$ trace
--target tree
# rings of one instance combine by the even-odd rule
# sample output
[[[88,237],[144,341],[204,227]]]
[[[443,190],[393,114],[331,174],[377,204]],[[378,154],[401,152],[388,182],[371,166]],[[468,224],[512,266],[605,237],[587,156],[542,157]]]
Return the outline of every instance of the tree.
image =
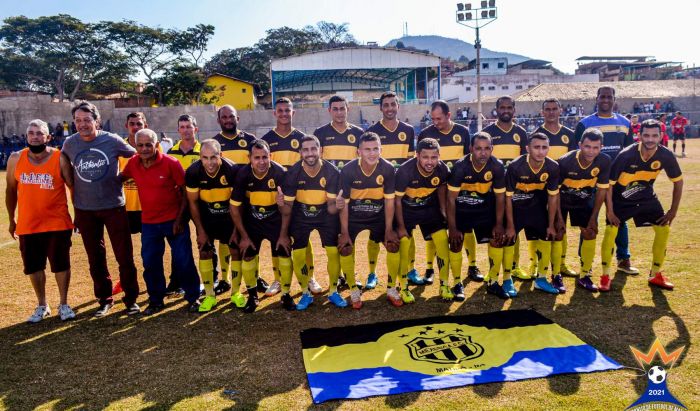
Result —
[[[316,31],[319,33],[321,41],[326,48],[334,48],[352,46],[356,46],[357,42],[353,36],[349,32],[349,24],[347,23],[337,24],[325,21],[321,21],[316,24],[315,28],[307,25],[307,29]]]
[[[211,104],[217,101],[219,97],[202,98],[202,94],[212,92],[215,88],[206,84],[206,77],[200,68],[192,65],[178,65],[167,69],[163,76],[155,80],[154,84],[146,88],[146,93],[162,97],[162,103],[166,105],[182,105],[200,103],[207,104]]]
[[[260,52],[250,47],[223,50],[212,57],[206,64],[204,68],[205,73],[209,74],[219,73],[245,80],[255,84],[257,93],[267,92],[269,81],[269,60]]]
[[[191,27],[175,35],[172,46],[172,52],[178,54],[187,55],[195,66],[199,67],[204,53],[207,49],[208,42],[214,34],[215,30],[214,26],[210,25],[199,24],[194,27]]]

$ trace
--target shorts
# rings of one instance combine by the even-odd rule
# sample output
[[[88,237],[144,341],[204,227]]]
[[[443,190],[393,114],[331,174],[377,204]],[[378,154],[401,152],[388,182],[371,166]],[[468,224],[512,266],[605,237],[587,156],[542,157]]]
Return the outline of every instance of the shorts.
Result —
[[[457,212],[455,217],[458,230],[463,233],[474,232],[478,244],[488,243],[492,238],[492,234],[495,223],[495,216],[492,212],[486,213],[461,213]]]
[[[272,221],[267,221],[249,220],[245,221],[245,228],[256,250],[246,250],[246,257],[258,255],[261,245],[263,240],[269,240],[271,247],[271,253],[272,257],[289,257],[290,255],[287,251],[282,248],[278,249],[275,247],[280,235],[281,227],[281,218],[273,218]]]
[[[72,230],[64,230],[62,231],[53,231],[19,236],[19,244],[24,266],[24,274],[32,274],[39,271],[45,270],[47,257],[51,267],[51,272],[55,273],[65,271],[70,269],[70,253]]]
[[[337,246],[338,242],[339,228],[339,221],[337,215],[325,215],[320,219],[315,218],[310,219],[297,216],[291,220],[289,232],[293,240],[292,249],[300,249],[304,248],[308,245],[311,232],[317,230],[321,239],[322,247]]]
[[[625,204],[627,203],[617,204],[613,203],[614,213],[622,223],[632,218],[636,227],[643,227],[655,225],[657,220],[665,215],[665,213],[661,204],[658,199],[654,198],[640,203]]]
[[[673,140],[675,141],[680,139],[681,140],[685,140],[686,137],[684,132],[682,133],[676,134],[675,132],[673,135]]]
[[[548,217],[548,212],[546,208],[539,209],[537,208],[524,208],[522,209],[514,209],[513,211],[514,227],[515,225],[516,239],[521,230],[525,230],[526,239],[529,241],[540,240],[547,240],[547,229],[549,224]]]
[[[421,232],[423,236],[423,239],[427,241],[431,239],[431,235],[437,231],[447,228],[447,224],[442,217],[439,210],[435,210],[437,214],[433,213],[421,215],[416,215],[416,213],[408,213],[404,211],[403,215],[404,219],[404,225],[409,236],[412,236],[412,233],[416,226],[420,227]]]
[[[375,242],[379,243],[383,243],[385,239],[385,222],[383,212],[379,221],[366,223],[361,223],[349,221],[348,228],[349,235],[352,242],[354,245],[355,240],[359,233],[365,230],[369,230],[370,232],[369,239]]]
[[[142,211],[127,211],[127,215],[130,232],[132,234],[136,234],[141,233],[142,229]]]
[[[235,247],[235,244],[231,245],[230,242],[231,237],[234,231],[234,226],[232,220],[229,218],[225,218],[216,220],[203,218],[202,223],[206,234],[210,241],[218,240],[219,242]]]
[[[563,208],[562,206],[561,212],[565,224],[567,220],[567,215],[570,219],[571,225],[573,227],[587,227],[591,217],[593,209],[589,207],[577,208]]]

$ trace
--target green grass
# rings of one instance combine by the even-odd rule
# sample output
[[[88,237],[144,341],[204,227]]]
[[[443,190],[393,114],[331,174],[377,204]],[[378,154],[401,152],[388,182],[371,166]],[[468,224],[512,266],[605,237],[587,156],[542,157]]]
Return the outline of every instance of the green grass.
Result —
[[[700,407],[700,361],[695,337],[700,332],[695,279],[700,261],[700,194],[700,148],[690,147],[690,158],[680,161],[685,175],[685,192],[677,220],[673,224],[665,270],[677,287],[671,292],[648,288],[644,276],[616,275],[612,292],[598,295],[575,289],[572,279],[565,280],[570,292],[554,297],[533,291],[531,283],[516,282],[522,295],[506,303],[487,295],[479,284],[467,284],[467,302],[447,304],[439,300],[437,286],[416,289],[417,304],[396,309],[387,304],[383,288],[364,294],[367,302],[363,310],[338,310],[319,298],[307,312],[289,313],[281,308],[278,297],[263,300],[261,308],[252,316],[233,309],[223,297],[214,312],[201,316],[187,313],[182,299],[168,301],[168,309],[153,318],[127,318],[120,303],[107,318],[91,319],[95,306],[85,253],[79,236],[73,236],[71,303],[78,311],[78,320],[63,324],[54,316],[34,326],[24,323],[36,303],[28,280],[23,274],[18,247],[9,236],[5,219],[0,222],[0,285],[0,409],[214,409],[394,409],[622,409],[639,397],[647,382],[633,368],[601,373],[567,375],[517,382],[487,384],[432,392],[422,392],[358,400],[329,402],[317,407],[312,404],[301,357],[299,331],[309,327],[327,327],[441,315],[478,313],[513,308],[533,308],[563,326],[610,357],[628,367],[638,367],[628,346],[646,349],[657,335],[670,350],[686,345],[682,358],[668,376],[669,389],[690,409]],[[650,266],[652,229],[630,229],[633,262],[645,273]],[[656,189],[666,206],[670,199],[670,183],[662,176]],[[47,283],[49,301],[55,312],[58,298],[55,283],[50,277]],[[324,256],[317,255],[318,280],[326,286]],[[360,237],[357,262],[365,273],[364,243],[367,234]],[[569,255],[574,257],[577,233],[569,231]],[[263,277],[271,277],[267,250],[263,252]],[[418,267],[423,270],[423,241],[418,240]],[[485,249],[478,247],[479,267],[486,269]],[[110,270],[116,274],[114,258],[110,255]],[[323,250],[314,235],[316,252]],[[138,302],[146,304],[145,291]],[[136,250],[140,249],[138,238],[134,237]],[[527,258],[524,245],[521,261]],[[599,260],[595,266],[599,276]]]

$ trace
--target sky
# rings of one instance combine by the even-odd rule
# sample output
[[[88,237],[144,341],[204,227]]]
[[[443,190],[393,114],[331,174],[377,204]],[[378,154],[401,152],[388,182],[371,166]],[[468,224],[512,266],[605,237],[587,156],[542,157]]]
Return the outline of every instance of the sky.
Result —
[[[196,1],[164,0],[129,0],[92,2],[69,0],[52,1],[25,0],[2,3],[0,18],[19,15],[35,17],[59,14],[68,14],[87,22],[129,19],[145,25],[182,29],[201,23],[215,25],[216,31],[206,55],[211,56],[224,49],[251,46],[264,36],[267,29],[285,26],[300,28],[323,20],[336,23],[348,23],[351,33],[362,43],[374,41],[381,45],[402,36],[404,23],[408,24],[408,35],[439,35],[474,42],[474,31],[455,22],[456,1],[435,0],[429,1],[405,0],[348,0],[344,1],[298,0],[289,1],[275,0],[242,1],[238,0],[200,0]],[[697,19],[700,14],[700,4],[697,0],[668,2],[644,0],[579,0],[575,1],[517,0],[496,0],[499,18],[481,30],[482,47],[497,51],[505,51],[553,62],[554,67],[571,74],[576,69],[576,57],[587,55],[607,56],[618,55],[637,55],[654,56],[657,60],[682,62],[684,66],[700,65],[700,48],[695,44],[698,39]]]

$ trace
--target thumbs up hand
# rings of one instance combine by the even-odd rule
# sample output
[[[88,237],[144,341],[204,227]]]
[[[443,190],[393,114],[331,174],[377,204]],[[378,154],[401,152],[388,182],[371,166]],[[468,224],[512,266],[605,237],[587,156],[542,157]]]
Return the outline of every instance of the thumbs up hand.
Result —
[[[283,194],[281,186],[278,186],[277,188],[276,203],[278,206],[279,207],[284,207],[285,203],[284,202],[284,194]]]
[[[343,194],[343,190],[341,189],[336,197],[336,208],[339,210],[341,210],[345,208],[346,201],[342,195]]]

